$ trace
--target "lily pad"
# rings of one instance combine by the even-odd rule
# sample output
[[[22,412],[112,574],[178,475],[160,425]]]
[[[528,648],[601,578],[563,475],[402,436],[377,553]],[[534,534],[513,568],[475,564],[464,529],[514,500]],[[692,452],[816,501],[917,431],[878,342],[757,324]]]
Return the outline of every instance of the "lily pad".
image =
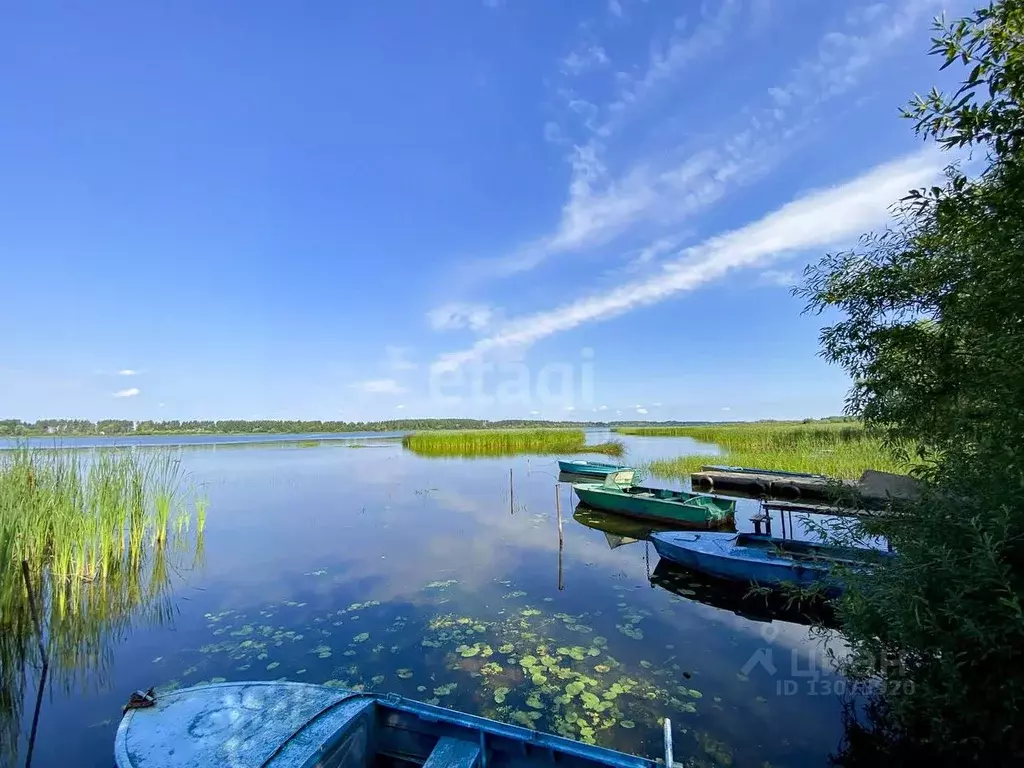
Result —
[[[365,632],[354,636],[353,641],[359,643],[364,642],[369,639],[370,634]]]
[[[623,720],[619,722],[620,726],[627,729],[631,729],[635,727],[635,722],[628,720]]]
[[[397,670],[397,676],[402,679],[407,679],[413,677],[413,670],[406,668]]]
[[[514,646],[510,642],[502,645],[498,647],[498,652],[504,654],[510,654],[514,650]]]
[[[499,704],[503,703],[505,700],[505,698],[510,691],[510,689],[506,687],[500,687],[495,689],[494,694],[494,701]]]

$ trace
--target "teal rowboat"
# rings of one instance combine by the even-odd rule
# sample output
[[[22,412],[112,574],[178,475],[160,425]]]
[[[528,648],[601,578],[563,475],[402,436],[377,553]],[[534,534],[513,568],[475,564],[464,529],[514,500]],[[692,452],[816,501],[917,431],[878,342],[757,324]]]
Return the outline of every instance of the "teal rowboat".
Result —
[[[674,526],[701,529],[734,529],[736,501],[711,496],[680,491],[636,486],[618,488],[599,483],[580,483],[572,485],[581,502],[594,509],[649,520],[656,520],[670,523]]]
[[[616,484],[630,485],[633,481],[635,474],[634,468],[624,465],[588,461],[584,460],[571,461],[567,460],[559,460],[558,465],[562,473],[582,478],[605,481],[610,481]]]
[[[268,768],[540,768],[658,768],[651,760],[391,695],[377,695],[324,686],[290,682],[237,682],[202,685],[160,694],[133,696],[115,736],[114,755],[117,768],[200,768],[211,767]],[[665,720],[665,765],[672,762],[671,728]]]

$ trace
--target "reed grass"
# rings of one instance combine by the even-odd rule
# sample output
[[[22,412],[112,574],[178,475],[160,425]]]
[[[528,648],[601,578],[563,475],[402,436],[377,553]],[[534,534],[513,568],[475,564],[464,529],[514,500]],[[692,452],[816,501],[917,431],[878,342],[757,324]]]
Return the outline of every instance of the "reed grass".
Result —
[[[653,475],[665,478],[683,478],[709,464],[720,464],[821,474],[836,478],[857,479],[867,469],[899,473],[906,472],[910,466],[907,456],[912,455],[907,446],[899,446],[893,451],[861,426],[847,423],[805,425],[791,424],[737,424],[689,427],[624,428],[616,430],[624,434],[688,437],[700,443],[716,445],[722,452],[717,454],[707,453],[686,455],[652,462],[650,469]]]
[[[609,441],[601,444],[587,445],[585,431],[577,429],[519,429],[515,430],[473,430],[442,432],[421,432],[408,435],[401,440],[405,448],[420,455],[439,457],[472,457],[503,456],[521,454],[564,454],[597,453],[619,457],[625,451],[622,441]]]
[[[122,636],[136,620],[165,620],[172,610],[168,597],[172,555],[191,547],[200,552],[205,514],[205,500],[195,510],[198,534],[189,538],[195,493],[189,488],[176,454],[111,448],[89,452],[23,448],[0,452],[0,702],[0,742],[13,749],[20,731],[21,705],[33,661],[38,666],[40,632],[45,645],[51,683],[67,688],[87,679],[102,682],[112,640]],[[40,627],[32,621],[21,562],[28,564],[31,596],[40,615]]]

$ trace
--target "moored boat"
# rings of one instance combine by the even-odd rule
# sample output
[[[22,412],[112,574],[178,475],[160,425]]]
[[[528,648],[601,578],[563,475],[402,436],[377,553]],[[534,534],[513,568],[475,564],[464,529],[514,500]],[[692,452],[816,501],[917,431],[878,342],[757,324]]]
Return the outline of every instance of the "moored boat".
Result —
[[[680,527],[707,529],[734,529],[736,501],[711,496],[667,489],[650,488],[641,486],[615,487],[597,483],[579,483],[572,485],[581,502],[594,509],[650,520],[664,521]]]
[[[893,555],[884,551],[834,546],[751,533],[677,532],[653,533],[651,539],[659,556],[688,568],[718,577],[768,585],[791,583],[806,585],[824,583],[839,591],[843,586],[835,566],[859,570],[867,569]]]
[[[558,464],[561,473],[580,478],[609,481],[618,484],[627,485],[633,482],[635,475],[635,469],[629,466],[602,462],[595,462],[583,460],[559,460]]]
[[[532,768],[543,765],[571,768],[655,768],[655,761],[390,695],[377,695],[324,686],[289,682],[237,682],[202,685],[161,694],[150,700],[146,695],[133,698],[137,705],[149,701],[143,708],[127,708],[114,740],[116,768],[208,766],[246,766],[272,768],[396,768],[421,765],[430,768]],[[670,728],[666,725],[666,756],[671,760]]]

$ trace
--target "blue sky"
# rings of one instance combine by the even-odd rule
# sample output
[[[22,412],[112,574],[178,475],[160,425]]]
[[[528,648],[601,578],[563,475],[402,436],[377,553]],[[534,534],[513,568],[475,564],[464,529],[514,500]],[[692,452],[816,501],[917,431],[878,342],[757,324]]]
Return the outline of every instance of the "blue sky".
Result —
[[[804,265],[886,223],[887,207],[908,189],[932,182],[948,159],[917,138],[897,110],[913,93],[943,82],[928,51],[932,16],[971,10],[956,1],[823,2],[807,0],[600,0],[559,3],[523,0],[374,3],[182,2],[171,3],[30,3],[8,8],[0,35],[0,251],[4,289],[0,309],[0,417],[377,419],[416,416],[689,419],[790,418],[838,413],[849,382],[817,357],[819,325],[788,292]]]

